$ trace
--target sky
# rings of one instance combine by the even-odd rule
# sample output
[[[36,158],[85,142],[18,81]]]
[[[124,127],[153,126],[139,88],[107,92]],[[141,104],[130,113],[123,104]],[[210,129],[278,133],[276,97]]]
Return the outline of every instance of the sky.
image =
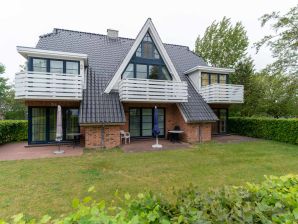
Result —
[[[6,68],[5,77],[9,78],[11,83],[13,82],[14,74],[19,71],[19,65],[24,64],[26,60],[16,52],[16,46],[20,46],[35,47],[40,35],[52,32],[53,28],[61,28],[89,32],[105,34],[108,28],[119,30],[119,35],[123,37],[135,38],[147,18],[151,18],[161,38],[164,43],[178,44],[188,46],[193,51],[196,39],[198,35],[203,36],[206,28],[215,20],[219,21],[225,16],[230,18],[233,24],[240,20],[246,28],[250,43],[248,53],[255,61],[256,69],[258,70],[263,68],[273,60],[269,49],[265,48],[256,55],[252,44],[271,32],[269,27],[262,28],[258,19],[264,14],[276,11],[286,12],[297,3],[297,0],[204,0],[152,0],[148,1],[140,0],[80,0],[6,0],[1,2],[0,25],[0,62],[4,64]]]

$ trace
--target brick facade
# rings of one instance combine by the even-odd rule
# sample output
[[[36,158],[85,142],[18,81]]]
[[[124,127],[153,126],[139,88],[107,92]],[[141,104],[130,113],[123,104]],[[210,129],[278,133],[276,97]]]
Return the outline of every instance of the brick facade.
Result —
[[[160,108],[165,108],[165,133],[166,135],[168,130],[173,130],[176,125],[180,126],[181,130],[183,130],[182,139],[183,141],[192,143],[197,142],[203,142],[211,140],[211,123],[185,123],[184,119],[179,110],[176,104],[163,104],[141,103],[123,103],[124,108],[126,120],[126,122],[124,125],[113,125],[99,126],[101,125],[81,126],[80,131],[83,137],[82,138],[81,144],[88,148],[101,148],[99,147],[112,148],[121,145],[120,138],[120,130],[129,131],[129,108],[153,108],[155,105]],[[69,101],[27,101],[24,103],[28,106],[55,106],[60,105],[63,107],[79,107],[79,102]],[[102,127],[104,132],[104,138],[102,142]]]
[[[112,148],[120,145],[120,131],[122,126],[118,125],[113,125],[109,126],[85,126],[84,128],[85,142],[85,147],[88,148],[102,148],[100,147],[108,148]],[[103,135],[103,140],[102,138]]]

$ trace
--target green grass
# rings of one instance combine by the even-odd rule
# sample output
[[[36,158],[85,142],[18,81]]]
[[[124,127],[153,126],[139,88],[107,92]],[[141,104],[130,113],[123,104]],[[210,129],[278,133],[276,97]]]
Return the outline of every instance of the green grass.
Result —
[[[191,149],[154,152],[130,153],[124,153],[118,150],[101,152],[87,150],[82,157],[76,157],[0,162],[0,217],[6,219],[14,214],[22,212],[31,217],[39,217],[45,213],[55,216],[70,211],[72,199],[76,197],[85,197],[88,187],[95,185],[96,191],[96,197],[110,201],[117,189],[122,193],[129,192],[133,194],[149,190],[171,197],[172,187],[180,188],[192,183],[199,186],[202,191],[206,190],[211,187],[218,187],[224,185],[241,185],[248,181],[255,182],[260,182],[264,175],[282,175],[290,173],[298,173],[298,146],[270,141],[258,141],[235,144],[221,144],[213,143],[198,145]]]

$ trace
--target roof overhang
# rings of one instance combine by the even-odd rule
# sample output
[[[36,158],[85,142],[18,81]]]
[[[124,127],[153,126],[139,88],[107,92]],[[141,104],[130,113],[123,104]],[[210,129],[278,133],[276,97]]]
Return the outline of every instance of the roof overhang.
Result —
[[[235,72],[235,69],[228,68],[224,68],[208,66],[197,66],[195,67],[194,67],[184,72],[184,74],[188,74],[192,73],[196,71],[206,72],[215,73],[227,74]]]
[[[17,50],[19,54],[26,58],[31,57],[41,57],[59,59],[78,60],[84,60],[85,63],[87,63],[87,61],[88,55],[86,54],[75,53],[69,52],[56,51],[40,49],[29,47],[17,46]]]
[[[105,90],[105,93],[110,93],[110,92],[123,73],[134,54],[142,40],[148,31],[155,45],[166,65],[172,77],[175,81],[181,81],[181,80],[167,52],[151,19],[152,18],[148,18],[141,30],[137,36],[131,48],[120,65],[118,69],[109,83]]]

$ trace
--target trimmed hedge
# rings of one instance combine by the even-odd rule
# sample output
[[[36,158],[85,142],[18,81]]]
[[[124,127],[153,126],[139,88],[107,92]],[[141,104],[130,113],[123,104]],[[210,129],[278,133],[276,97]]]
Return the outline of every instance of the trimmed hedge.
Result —
[[[28,122],[24,120],[1,120],[0,123],[0,144],[1,144],[18,141],[27,140],[28,136],[27,132],[28,130]]]
[[[289,175],[280,177],[266,177],[266,180],[260,184],[256,184],[248,183],[242,187],[225,186],[217,190],[211,190],[202,194],[196,187],[191,186],[183,190],[175,192],[175,201],[167,200],[161,197],[156,196],[151,193],[140,193],[136,198],[126,193],[123,199],[116,194],[116,198],[122,206],[120,207],[114,204],[108,206],[104,201],[99,201],[94,199],[90,196],[85,197],[83,200],[73,199],[73,212],[64,216],[63,214],[56,219],[52,219],[49,215],[44,215],[40,220],[31,219],[21,214],[16,215],[8,222],[0,219],[0,224],[44,224],[48,223],[57,224],[137,224],[201,224],[224,223],[274,223],[278,224],[287,223],[298,223],[298,175]],[[94,192],[94,188],[90,187],[89,193]]]
[[[298,119],[285,119],[263,118],[255,118],[237,117],[229,118],[228,128],[230,133],[236,133],[241,135],[278,141],[287,143],[298,144]]]

